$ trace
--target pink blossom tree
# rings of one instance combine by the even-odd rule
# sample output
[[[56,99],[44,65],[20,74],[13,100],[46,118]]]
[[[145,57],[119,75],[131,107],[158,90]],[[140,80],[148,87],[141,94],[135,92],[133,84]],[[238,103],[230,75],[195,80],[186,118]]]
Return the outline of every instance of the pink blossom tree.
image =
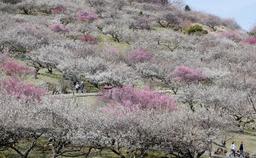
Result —
[[[62,24],[52,24],[48,27],[54,32],[60,32],[64,33],[69,32],[68,28],[64,27],[66,26]]]
[[[128,61],[131,63],[137,63],[149,61],[153,58],[153,54],[144,49],[140,48],[139,49],[135,49],[135,50],[129,53],[128,57]]]
[[[81,10],[76,13],[76,18],[80,21],[89,21],[90,22],[96,20],[98,17],[96,13],[91,11],[87,11]]]
[[[109,90],[103,91],[103,100],[110,104],[111,105],[120,105],[127,108],[131,110],[137,109],[157,109],[168,110],[172,111],[176,109],[176,102],[174,98],[170,96],[156,92],[146,88],[144,89],[138,89],[131,86],[125,86],[121,88],[116,88]]]
[[[66,8],[64,6],[60,5],[58,6],[57,6],[53,8],[51,8],[51,13],[54,14],[60,14],[65,12],[66,10]]]
[[[20,99],[27,101],[41,101],[42,96],[46,94],[46,90],[43,89],[35,86],[31,84],[27,84],[15,78],[8,78],[10,79],[6,79],[1,82],[2,87],[4,88],[7,93]]]
[[[236,42],[240,42],[244,37],[242,36],[244,36],[241,32],[237,31],[228,31],[220,33],[220,36],[223,37],[224,37],[231,40]]]
[[[82,35],[80,38],[81,41],[86,42],[92,44],[96,44],[97,42],[97,41],[96,37],[93,36],[89,34],[84,34],[86,35]]]
[[[250,37],[246,39],[243,41],[242,42],[242,43],[252,45],[256,45],[256,37],[252,36],[254,37]]]
[[[34,69],[31,68],[25,65],[20,63],[15,60],[10,58],[6,58],[4,62],[1,65],[0,63],[0,68],[7,74],[5,75],[12,76],[17,76],[21,77],[21,76],[29,74],[33,74],[34,73]]]
[[[180,66],[176,67],[172,75],[174,76],[175,80],[189,82],[196,82],[201,81],[207,78],[203,75],[203,74],[201,70],[192,68],[182,65],[183,66]]]

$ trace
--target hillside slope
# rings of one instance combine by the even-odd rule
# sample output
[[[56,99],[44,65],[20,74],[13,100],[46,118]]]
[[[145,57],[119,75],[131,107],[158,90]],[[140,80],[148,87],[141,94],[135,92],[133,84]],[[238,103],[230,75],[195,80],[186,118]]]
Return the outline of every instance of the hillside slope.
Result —
[[[170,132],[174,138],[168,137],[168,144],[173,143],[173,153],[181,152],[181,156],[199,157],[209,150],[209,143],[226,133],[249,130],[255,131],[256,95],[256,39],[255,34],[245,32],[233,21],[187,9],[180,3],[173,1],[169,3],[165,0],[23,0],[0,0],[0,63],[1,77],[0,88],[19,99],[25,96],[28,100],[19,104],[31,115],[30,110],[26,105],[32,100],[40,102],[42,94],[73,93],[76,82],[84,81],[87,92],[99,92],[105,87],[114,89],[106,97],[109,102],[124,106],[136,106],[130,112],[138,107],[140,111],[126,116],[124,120],[99,110],[96,114],[99,120],[94,117],[93,112],[81,106],[70,106],[74,103],[48,101],[42,103],[47,110],[33,107],[43,111],[52,110],[57,112],[46,117],[57,117],[66,129],[65,121],[69,120],[73,126],[88,126],[86,121],[92,119],[97,125],[89,126],[98,134],[91,144],[97,147],[97,143],[107,148],[116,147],[115,142],[106,145],[96,139],[103,139],[98,131],[105,132],[107,139],[110,128],[117,128],[111,135],[115,141],[119,129],[126,134],[127,130],[132,133],[132,141],[124,139],[129,143],[124,145],[125,150],[132,147],[141,149],[137,145],[143,144],[146,148],[151,145],[150,140],[139,137],[141,133],[133,134],[134,130],[119,127],[127,127],[126,121],[130,121],[132,127],[141,130],[137,124],[143,126],[145,136],[156,136],[149,134],[166,132],[161,141],[165,141]],[[153,92],[160,89],[167,89],[172,91],[171,96]],[[156,143],[153,149],[161,150],[166,152],[166,146]],[[0,105],[8,109],[6,102],[12,100],[3,92],[2,96],[7,98]],[[170,108],[166,113],[161,113],[162,104]],[[102,129],[102,120],[110,126]],[[79,140],[85,139],[79,133],[75,133]],[[153,108],[148,111],[144,110],[149,104]],[[143,143],[139,142],[134,135],[138,136]],[[15,107],[16,102],[7,103]],[[47,106],[54,104],[53,108]],[[75,132],[76,127],[71,126]],[[57,109],[60,104],[62,109]],[[60,125],[60,130],[65,129]],[[154,109],[159,110],[155,114]],[[145,133],[148,129],[151,133]],[[83,121],[83,125],[78,123]],[[141,155],[146,151],[141,151]],[[152,125],[154,121],[158,122]],[[30,126],[26,124],[25,128]],[[120,143],[124,142],[120,139]]]

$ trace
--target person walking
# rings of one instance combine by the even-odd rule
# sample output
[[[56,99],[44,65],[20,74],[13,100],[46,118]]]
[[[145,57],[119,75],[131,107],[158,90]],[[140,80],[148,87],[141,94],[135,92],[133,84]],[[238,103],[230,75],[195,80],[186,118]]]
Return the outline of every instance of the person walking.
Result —
[[[240,157],[244,158],[244,148],[243,141],[242,141],[239,148]]]
[[[235,158],[236,156],[236,146],[234,140],[231,145],[231,156],[232,154]]]
[[[80,86],[78,82],[76,82],[75,87],[76,93],[78,93],[79,92]]]
[[[83,81],[81,81],[80,86],[81,93],[85,93],[84,92],[85,85]]]

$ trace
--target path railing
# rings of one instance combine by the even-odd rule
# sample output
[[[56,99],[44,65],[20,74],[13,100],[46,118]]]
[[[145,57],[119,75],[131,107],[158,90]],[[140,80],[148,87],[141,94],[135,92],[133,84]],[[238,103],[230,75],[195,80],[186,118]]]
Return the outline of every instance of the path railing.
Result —
[[[102,96],[102,93],[72,93],[68,94],[60,94],[50,95],[50,94],[46,96],[54,97],[63,98],[72,98],[77,97],[75,98],[89,97],[96,96],[94,97],[101,96]],[[159,93],[171,94],[173,93],[172,90],[158,90],[160,91],[155,91]]]

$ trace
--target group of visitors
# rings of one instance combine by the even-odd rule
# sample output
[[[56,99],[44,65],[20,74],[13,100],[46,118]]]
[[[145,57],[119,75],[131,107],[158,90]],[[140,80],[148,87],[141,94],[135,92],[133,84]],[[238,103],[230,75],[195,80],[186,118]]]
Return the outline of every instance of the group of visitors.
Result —
[[[79,91],[82,93],[84,93],[85,86],[83,81],[79,82],[75,82],[74,85],[76,92],[77,93],[79,93]]]
[[[235,157],[239,156],[237,157],[244,158],[245,157],[244,152],[244,146],[242,141],[239,147],[239,149],[237,149],[237,147],[234,141],[233,141],[231,145],[231,156]]]

